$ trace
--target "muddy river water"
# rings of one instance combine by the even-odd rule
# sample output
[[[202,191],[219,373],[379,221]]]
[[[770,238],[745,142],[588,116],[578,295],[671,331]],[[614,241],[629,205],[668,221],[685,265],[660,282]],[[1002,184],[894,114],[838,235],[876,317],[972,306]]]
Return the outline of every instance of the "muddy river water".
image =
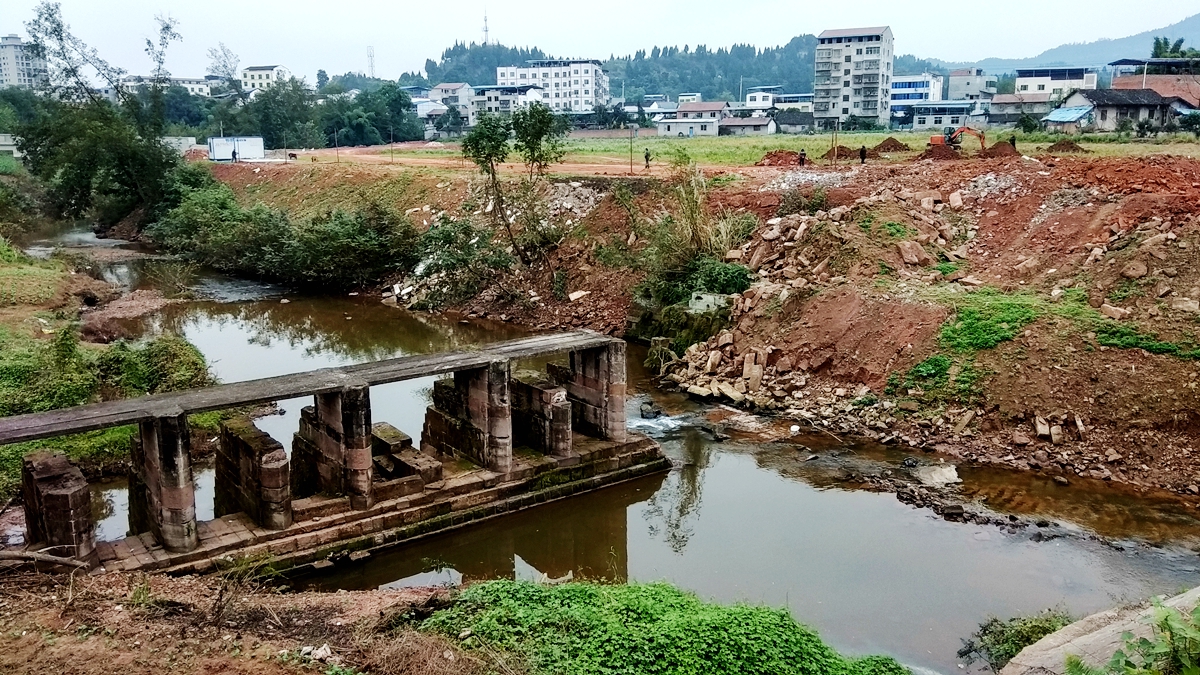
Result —
[[[1060,486],[1036,476],[960,466],[963,493],[998,513],[1045,518],[1050,526],[1018,529],[944,521],[928,510],[909,507],[890,494],[848,489],[837,479],[846,469],[900,470],[907,453],[882,447],[830,445],[829,438],[797,438],[769,444],[736,438],[719,444],[698,426],[704,411],[687,401],[653,391],[639,363],[640,347],[630,346],[631,426],[658,439],[676,469],[425,539],[303,584],[313,587],[358,589],[492,578],[666,580],[715,600],[784,606],[845,653],[889,653],[914,668],[947,673],[960,671],[960,642],[989,616],[1007,617],[1057,606],[1079,615],[1156,593],[1169,593],[1200,584],[1200,523],[1196,513],[1165,497],[1134,495],[1101,483]],[[169,330],[185,335],[206,355],[220,381],[231,382],[402,355],[450,350],[520,336],[522,331],[504,324],[481,324],[408,313],[366,297],[314,298],[288,294],[277,288],[199,273],[186,283],[206,299],[177,304],[136,323],[135,334]],[[431,379],[372,388],[373,416],[418,437]],[[101,509],[100,538],[111,539],[125,535],[127,502],[122,483],[96,484]],[[281,414],[261,418],[257,424],[288,447],[304,400],[280,401]],[[138,261],[104,265],[97,273],[132,288],[153,285]],[[212,518],[212,470],[197,469],[199,517]],[[654,420],[639,419],[638,404],[653,397],[670,415]],[[79,232],[62,235],[48,244],[98,245]]]

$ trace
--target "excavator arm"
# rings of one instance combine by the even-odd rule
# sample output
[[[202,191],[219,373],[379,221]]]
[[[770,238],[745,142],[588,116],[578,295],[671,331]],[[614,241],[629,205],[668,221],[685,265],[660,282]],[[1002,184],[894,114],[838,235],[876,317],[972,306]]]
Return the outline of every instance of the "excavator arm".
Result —
[[[949,143],[956,145],[960,143],[963,134],[973,135],[979,139],[981,145],[981,149],[986,148],[986,141],[984,132],[968,127],[964,126],[952,131],[948,138]]]

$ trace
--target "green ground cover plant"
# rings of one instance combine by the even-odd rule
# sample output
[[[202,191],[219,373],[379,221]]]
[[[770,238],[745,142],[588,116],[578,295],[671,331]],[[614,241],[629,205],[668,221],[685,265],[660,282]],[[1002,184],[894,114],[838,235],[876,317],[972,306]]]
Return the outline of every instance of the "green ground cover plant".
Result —
[[[576,583],[548,586],[512,581],[491,581],[470,586],[457,597],[451,606],[432,615],[420,627],[456,638],[468,631],[463,647],[505,651],[527,664],[530,672],[575,675],[605,673],[739,675],[906,675],[909,671],[890,657],[845,658],[823,643],[814,631],[797,623],[786,611],[759,606],[739,605],[725,606],[709,603],[665,583],[611,585]]]
[[[1065,666],[1067,675],[1194,675],[1200,671],[1200,606],[1187,613],[1164,605],[1157,598],[1153,603],[1153,611],[1147,621],[1152,627],[1152,637],[1135,638],[1131,632],[1123,633],[1124,647],[1116,651],[1108,663],[1099,668],[1086,664],[1078,655],[1068,655]]]
[[[912,396],[907,392],[914,390],[921,392],[917,396],[925,403],[942,403],[952,401],[968,404],[978,401],[982,396],[980,382],[984,374],[969,361],[956,362],[949,356],[942,354],[936,354],[915,365],[905,372],[894,372],[889,375],[885,388],[885,395],[907,398]]]
[[[956,314],[942,326],[940,337],[942,344],[955,351],[967,352],[993,348],[1002,342],[1013,339],[1024,327],[1037,319],[1040,315],[1037,299],[1028,294],[1006,294],[994,289],[983,288],[962,297],[956,308]]]
[[[992,671],[997,673],[1024,648],[1073,622],[1074,618],[1062,610],[1052,609],[1028,617],[1017,617],[1004,620],[993,617],[980,624],[978,630],[965,640],[963,646],[957,654],[969,663],[981,660],[988,664]]]

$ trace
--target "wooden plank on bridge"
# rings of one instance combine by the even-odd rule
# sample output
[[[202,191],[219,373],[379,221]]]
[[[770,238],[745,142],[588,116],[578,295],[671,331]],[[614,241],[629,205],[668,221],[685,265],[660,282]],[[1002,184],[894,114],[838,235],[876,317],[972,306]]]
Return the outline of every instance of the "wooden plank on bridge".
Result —
[[[620,340],[609,336],[585,331],[575,331],[567,333],[547,334],[481,346],[475,350],[409,356],[190,390],[79,406],[53,411],[0,418],[0,445],[30,441],[136,423],[142,420],[185,413],[192,414],[259,404],[341,390],[346,384],[365,382],[369,385],[377,385],[483,367],[492,361],[522,359],[604,346]]]

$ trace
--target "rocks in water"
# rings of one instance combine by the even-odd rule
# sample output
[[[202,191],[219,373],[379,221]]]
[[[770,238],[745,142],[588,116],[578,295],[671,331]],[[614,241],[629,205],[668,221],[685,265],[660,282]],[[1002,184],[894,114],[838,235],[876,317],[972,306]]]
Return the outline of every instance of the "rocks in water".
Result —
[[[663,412],[661,408],[655,404],[650,402],[641,403],[640,410],[640,416],[644,419],[656,419],[661,416],[662,416]]]
[[[914,477],[923,484],[932,487],[944,487],[947,485],[962,482],[957,473],[955,466],[947,464],[937,464],[917,468],[913,472]]]

